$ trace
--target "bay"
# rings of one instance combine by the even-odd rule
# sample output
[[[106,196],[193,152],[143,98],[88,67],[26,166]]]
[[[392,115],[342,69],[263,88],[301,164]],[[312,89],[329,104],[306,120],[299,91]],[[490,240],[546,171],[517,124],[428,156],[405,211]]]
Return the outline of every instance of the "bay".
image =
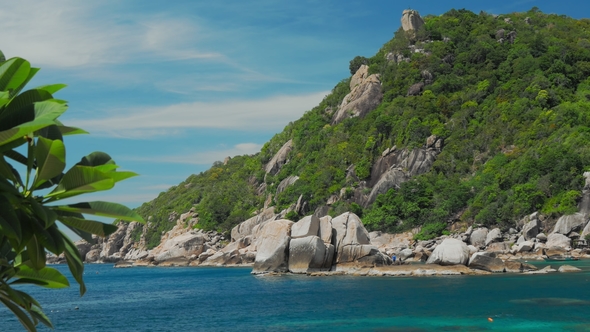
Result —
[[[85,276],[88,292],[80,298],[75,282],[70,289],[53,290],[30,287],[22,287],[37,298],[54,324],[56,331],[289,331],[297,330],[316,331],[469,331],[495,330],[500,331],[590,331],[590,261],[566,262],[584,270],[577,273],[554,273],[542,275],[500,274],[481,276],[411,277],[360,277],[346,276],[312,277],[303,275],[255,276],[250,274],[251,268],[141,268],[117,269],[108,264],[86,265]],[[4,307],[0,307],[0,331],[23,331],[20,324]],[[67,275],[67,266],[57,265],[58,269]],[[550,266],[557,267],[562,264],[551,262]],[[43,326],[39,331],[51,331]],[[548,263],[536,263],[543,267]]]

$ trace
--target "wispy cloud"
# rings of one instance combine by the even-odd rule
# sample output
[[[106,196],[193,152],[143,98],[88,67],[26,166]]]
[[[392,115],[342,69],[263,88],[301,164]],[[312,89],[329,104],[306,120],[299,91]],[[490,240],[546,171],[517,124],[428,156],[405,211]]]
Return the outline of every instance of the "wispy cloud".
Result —
[[[197,128],[238,129],[246,131],[253,131],[263,129],[279,129],[287,123],[298,118],[306,111],[317,105],[329,92],[325,91],[310,94],[291,96],[275,96],[264,99],[235,101],[213,102],[198,102],[182,103],[159,107],[140,107],[132,109],[118,110],[113,110],[110,116],[100,119],[70,119],[67,123],[86,129],[94,135],[133,138],[145,138],[163,135],[180,134],[182,129]]]
[[[192,153],[184,153],[175,155],[143,156],[129,156],[122,158],[123,160],[149,162],[154,163],[190,164],[199,165],[210,165],[216,161],[223,161],[227,156],[232,157],[240,155],[245,155],[254,154],[260,151],[262,145],[254,143],[240,143],[228,149],[226,148],[213,151],[204,151]]]
[[[68,0],[46,1],[20,0],[22,1],[5,3],[0,14],[0,31],[12,31],[2,34],[2,46],[6,56],[21,56],[31,61],[34,65],[63,68],[85,66],[93,66],[152,58],[176,60],[189,59],[224,59],[223,55],[217,52],[198,49],[194,41],[200,32],[195,23],[167,16],[145,16],[135,13],[124,14],[117,12],[118,3],[114,2],[93,2]],[[107,15],[99,15],[109,6],[114,9]]]

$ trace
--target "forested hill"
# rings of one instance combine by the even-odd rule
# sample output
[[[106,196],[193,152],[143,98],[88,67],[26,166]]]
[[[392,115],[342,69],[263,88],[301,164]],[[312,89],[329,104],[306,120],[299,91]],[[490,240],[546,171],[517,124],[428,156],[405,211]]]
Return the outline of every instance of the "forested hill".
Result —
[[[336,215],[345,211],[355,211],[370,230],[400,231],[424,225],[419,237],[425,238],[441,234],[453,223],[510,226],[521,217],[536,211],[554,216],[576,212],[584,183],[582,174],[590,167],[590,19],[577,20],[561,15],[545,14],[534,8],[528,12],[496,15],[454,9],[440,16],[420,17],[413,11],[413,27],[403,27],[372,57],[357,57],[350,62],[351,77],[341,81],[321,103],[273,137],[257,155],[236,157],[213,165],[209,170],[189,178],[138,208],[138,212],[148,221],[146,243],[149,249],[158,244],[162,233],[175,225],[169,219],[194,207],[199,216],[197,227],[225,232],[267,206],[273,206],[291,220],[312,213]]]

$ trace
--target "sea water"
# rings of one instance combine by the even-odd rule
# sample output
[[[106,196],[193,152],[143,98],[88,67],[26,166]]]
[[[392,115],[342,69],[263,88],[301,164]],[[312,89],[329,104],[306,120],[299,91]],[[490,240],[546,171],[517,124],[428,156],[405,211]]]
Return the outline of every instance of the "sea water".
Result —
[[[174,268],[115,268],[111,265],[86,265],[84,277],[88,290],[84,297],[79,296],[77,285],[72,281],[72,288],[54,290],[31,287],[25,287],[41,304],[58,331],[371,331],[590,331],[590,261],[566,262],[584,270],[576,273],[552,273],[543,275],[501,274],[477,276],[404,277],[362,277],[344,276],[312,277],[303,275],[255,276],[250,274],[251,268],[212,268],[196,267]],[[4,307],[0,306],[0,331],[22,331],[21,325]],[[57,268],[66,274],[68,266],[58,265]],[[555,268],[561,263],[550,263]],[[40,331],[50,331],[43,326]],[[541,262],[540,267],[549,265]]]

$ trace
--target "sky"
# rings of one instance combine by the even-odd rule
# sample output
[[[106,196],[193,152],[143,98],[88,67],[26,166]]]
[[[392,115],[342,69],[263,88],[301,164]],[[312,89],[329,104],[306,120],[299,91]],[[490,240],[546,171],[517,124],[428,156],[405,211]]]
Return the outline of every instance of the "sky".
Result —
[[[229,156],[257,153],[266,141],[319,103],[337,83],[349,76],[349,61],[357,55],[372,57],[399,27],[402,11],[408,8],[417,9],[421,15],[439,15],[453,8],[496,14],[526,11],[535,6],[545,13],[563,14],[576,18],[590,17],[590,1],[575,0],[549,1],[441,1],[437,0],[405,1],[378,0],[364,1],[305,0],[295,1],[261,0],[226,0],[214,1],[192,0],[161,1],[117,0],[86,1],[72,0],[21,0],[4,2],[0,14],[0,48],[8,58],[18,56],[26,59],[41,70],[28,87],[63,82],[69,86],[54,96],[68,101],[69,110],[60,118],[64,124],[85,129],[91,134],[65,137],[68,165],[72,165],[90,152],[101,151],[108,152],[122,169],[138,172],[140,176],[121,182],[112,190],[83,197],[87,200],[105,200],[136,207],[155,198],[161,192],[195,174],[209,169],[213,163]]]

